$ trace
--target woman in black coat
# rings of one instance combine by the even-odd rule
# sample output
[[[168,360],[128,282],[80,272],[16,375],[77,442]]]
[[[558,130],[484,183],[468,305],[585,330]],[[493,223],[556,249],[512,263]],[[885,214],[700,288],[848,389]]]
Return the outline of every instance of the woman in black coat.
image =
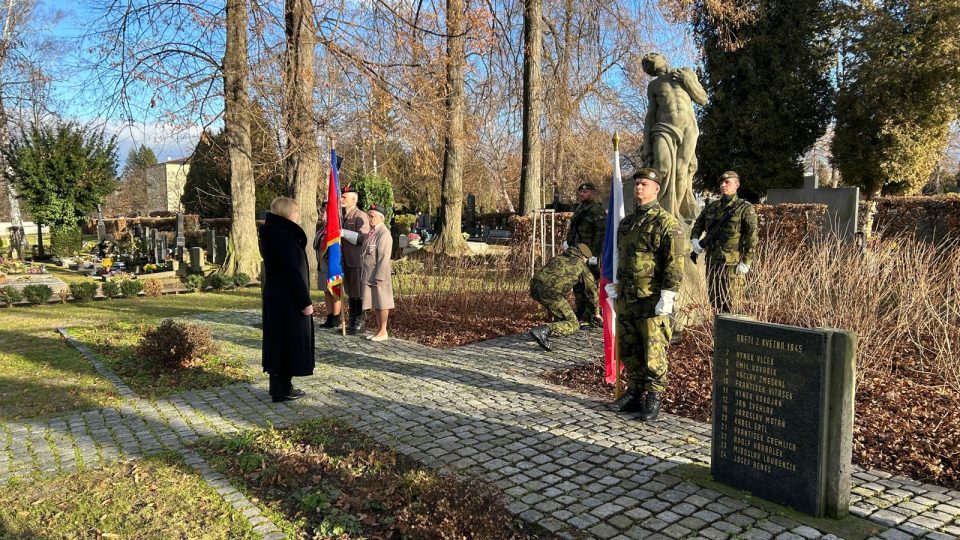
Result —
[[[264,371],[270,374],[270,394],[274,402],[294,400],[304,396],[304,391],[292,389],[292,377],[312,375],[315,367],[313,321],[313,306],[310,296],[308,267],[305,251],[307,238],[299,223],[299,208],[295,199],[277,196],[272,202],[264,224],[259,228],[259,245],[264,264],[264,275],[262,281],[263,323],[262,363]]]

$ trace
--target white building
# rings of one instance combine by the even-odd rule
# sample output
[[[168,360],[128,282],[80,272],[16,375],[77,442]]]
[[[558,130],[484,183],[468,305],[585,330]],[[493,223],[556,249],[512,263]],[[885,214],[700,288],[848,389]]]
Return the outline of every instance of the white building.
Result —
[[[171,160],[149,167],[146,171],[146,188],[147,212],[162,210],[163,211],[179,212],[183,210],[181,200],[190,166],[186,157],[181,159]]]

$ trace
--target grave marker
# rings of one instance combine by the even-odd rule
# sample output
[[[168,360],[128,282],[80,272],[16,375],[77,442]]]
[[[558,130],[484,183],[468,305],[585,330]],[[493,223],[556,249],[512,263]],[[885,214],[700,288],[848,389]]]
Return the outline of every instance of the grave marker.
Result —
[[[715,480],[766,499],[818,517],[844,518],[849,513],[856,334],[842,330],[801,328],[753,321],[742,317],[722,315],[716,318],[713,375],[713,411],[712,474]]]

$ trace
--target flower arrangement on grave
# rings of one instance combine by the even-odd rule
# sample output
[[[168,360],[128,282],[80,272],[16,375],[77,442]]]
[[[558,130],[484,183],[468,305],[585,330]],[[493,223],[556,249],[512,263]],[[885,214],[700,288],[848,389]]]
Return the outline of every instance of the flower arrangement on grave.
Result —
[[[421,237],[419,234],[410,232],[406,235],[409,241],[409,245],[416,247],[421,247]]]
[[[101,260],[101,267],[104,268],[108,273],[113,264],[113,259],[109,257],[107,257]]]
[[[37,267],[32,266],[26,269],[26,274],[39,275],[47,273],[45,265],[41,264],[42,265],[36,266]]]
[[[144,265],[142,269],[142,273],[148,273],[146,274],[157,272],[159,268],[158,265],[151,263],[147,263],[149,264]]]

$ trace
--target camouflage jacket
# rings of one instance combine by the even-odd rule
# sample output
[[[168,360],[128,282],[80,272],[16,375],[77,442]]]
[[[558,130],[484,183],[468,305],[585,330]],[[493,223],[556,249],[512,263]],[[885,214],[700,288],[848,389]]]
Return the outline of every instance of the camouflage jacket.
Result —
[[[714,224],[728,211],[732,211],[732,217],[722,226],[718,235],[707,244],[701,244],[713,261],[729,265],[735,265],[741,262],[752,265],[757,239],[757,214],[752,204],[734,195],[728,200],[721,199],[708,203],[698,217],[691,231],[691,239],[699,239],[713,228]]]
[[[581,278],[593,280],[592,274],[590,274],[585,260],[576,248],[572,248],[555,256],[544,266],[537,271],[531,280],[531,290],[549,294],[560,295],[566,294]]]
[[[604,239],[606,222],[606,213],[600,203],[596,201],[578,203],[571,220],[566,239],[568,246],[574,246],[579,243],[587,244],[594,256],[600,257]]]
[[[658,297],[662,290],[678,291],[683,275],[683,266],[686,253],[686,244],[678,221],[655,201],[639,207],[621,221],[618,231],[618,251],[617,276],[619,283],[620,296],[624,301],[633,302],[647,298]]]

